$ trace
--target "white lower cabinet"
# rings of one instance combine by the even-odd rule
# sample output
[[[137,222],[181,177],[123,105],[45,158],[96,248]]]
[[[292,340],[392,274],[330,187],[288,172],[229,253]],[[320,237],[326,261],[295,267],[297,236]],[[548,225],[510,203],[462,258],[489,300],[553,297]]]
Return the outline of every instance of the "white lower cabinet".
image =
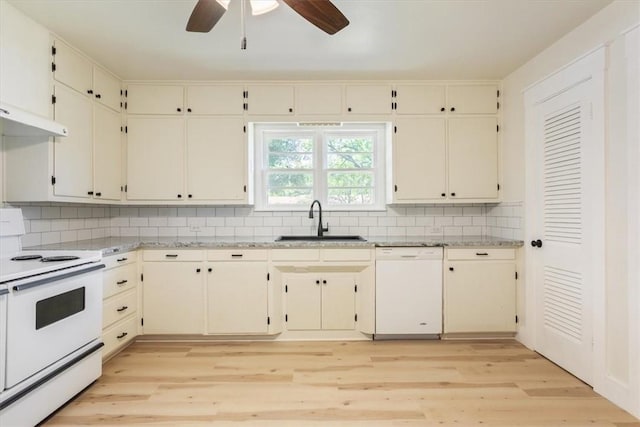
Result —
[[[267,250],[221,250],[209,252],[208,260],[220,260],[207,263],[207,334],[268,334],[270,321],[268,300],[269,302]]]
[[[138,309],[137,265],[136,260],[138,255],[134,252],[113,255],[102,258],[106,267],[103,273],[103,329],[102,336],[105,346],[103,352],[103,359],[110,357],[137,336],[139,320]]]
[[[444,273],[444,333],[512,333],[516,331],[516,265],[514,249],[476,248],[472,249],[447,249]]]
[[[204,302],[204,289],[205,277],[202,251],[191,251],[180,250],[176,251],[145,251],[143,255],[143,329],[145,334],[203,334],[205,323]]]

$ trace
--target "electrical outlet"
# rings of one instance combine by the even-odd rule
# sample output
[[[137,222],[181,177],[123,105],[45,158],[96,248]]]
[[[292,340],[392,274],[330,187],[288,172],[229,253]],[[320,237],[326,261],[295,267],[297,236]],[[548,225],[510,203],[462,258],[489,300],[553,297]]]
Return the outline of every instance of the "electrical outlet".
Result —
[[[189,231],[193,233],[199,233],[200,231],[200,227],[198,226],[189,226]]]
[[[442,234],[443,232],[443,228],[440,226],[434,226],[432,227],[431,228],[431,234]]]

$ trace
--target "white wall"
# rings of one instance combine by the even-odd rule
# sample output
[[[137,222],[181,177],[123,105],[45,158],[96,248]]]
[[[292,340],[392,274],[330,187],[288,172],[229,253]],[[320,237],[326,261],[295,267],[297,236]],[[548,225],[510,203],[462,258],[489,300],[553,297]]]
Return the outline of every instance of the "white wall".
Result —
[[[638,229],[637,192],[638,166],[637,157],[629,157],[637,152],[637,135],[627,131],[630,123],[637,124],[640,114],[637,108],[637,90],[631,91],[626,82],[628,73],[626,32],[640,23],[640,1],[619,1],[608,6],[504,79],[503,84],[504,99],[503,128],[504,201],[518,203],[525,200],[525,178],[522,172],[525,168],[525,119],[523,90],[588,52],[602,45],[607,46],[607,87],[605,159],[606,175],[606,301],[600,301],[606,311],[605,340],[602,348],[594,349],[605,362],[601,372],[596,372],[596,390],[640,418],[640,327],[636,313],[640,305],[637,265],[640,261],[638,250]],[[533,340],[533,325],[525,320],[526,328],[520,332],[520,339],[530,347],[535,347]],[[531,312],[531,301],[525,301]],[[532,237],[524,234],[525,242]],[[525,216],[528,211],[526,205],[523,210]],[[522,282],[520,290],[527,286]]]

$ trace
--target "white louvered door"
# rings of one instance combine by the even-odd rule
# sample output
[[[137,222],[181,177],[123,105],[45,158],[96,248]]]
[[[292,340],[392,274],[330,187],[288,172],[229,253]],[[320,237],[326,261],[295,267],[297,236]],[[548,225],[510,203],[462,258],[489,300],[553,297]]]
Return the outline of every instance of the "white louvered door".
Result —
[[[602,226],[600,214],[605,200],[602,193],[603,163],[601,144],[594,126],[592,98],[594,83],[590,78],[537,105],[536,110],[536,172],[537,178],[535,219],[537,234],[531,244],[542,242],[542,247],[533,249],[536,296],[536,350],[543,355],[589,384],[593,378],[593,300],[596,281],[601,279],[602,257],[596,256],[598,248],[593,247],[603,243],[599,234]]]

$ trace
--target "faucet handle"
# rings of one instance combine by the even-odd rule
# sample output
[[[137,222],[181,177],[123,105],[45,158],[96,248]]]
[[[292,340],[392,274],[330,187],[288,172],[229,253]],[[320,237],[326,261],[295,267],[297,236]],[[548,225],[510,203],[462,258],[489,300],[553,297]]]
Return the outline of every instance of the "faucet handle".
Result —
[[[323,233],[324,232],[328,232],[329,230],[329,224],[328,221],[326,227],[322,226]]]

